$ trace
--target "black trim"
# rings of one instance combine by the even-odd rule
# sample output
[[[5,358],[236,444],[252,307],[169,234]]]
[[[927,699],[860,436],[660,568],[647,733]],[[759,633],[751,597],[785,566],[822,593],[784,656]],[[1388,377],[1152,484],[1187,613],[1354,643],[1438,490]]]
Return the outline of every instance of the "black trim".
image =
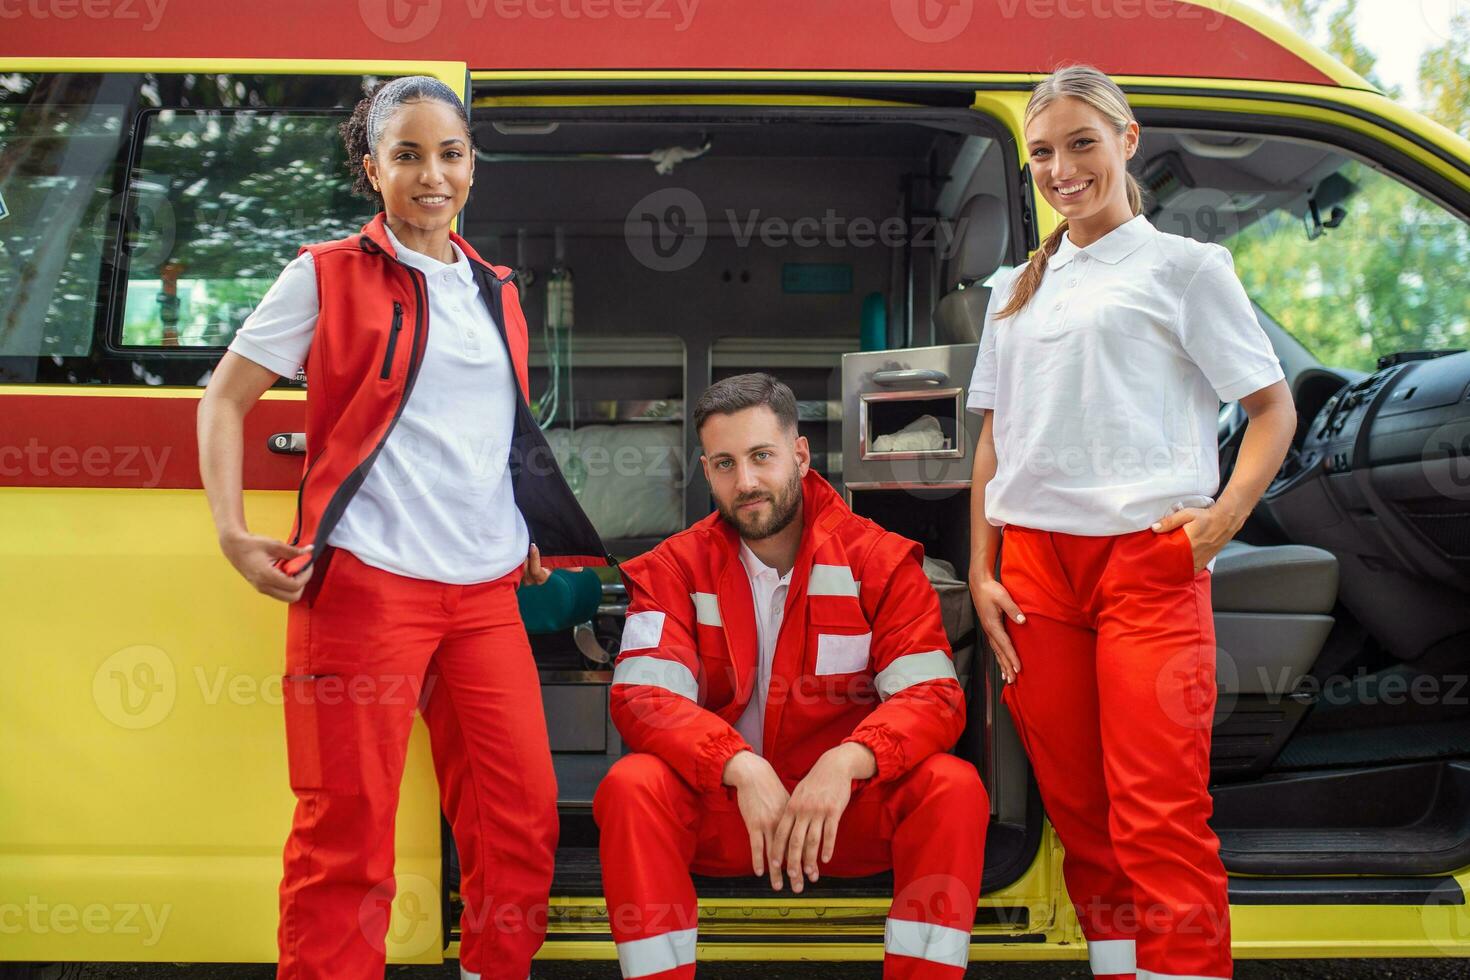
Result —
[[[1452,875],[1429,877],[1331,878],[1230,878],[1229,883],[1229,900],[1232,905],[1300,905],[1425,906],[1466,905],[1466,897],[1463,889]]]
[[[402,415],[417,378],[428,331],[427,284],[420,284],[421,273],[395,258],[391,259],[408,273],[415,293],[415,323],[408,371],[401,396],[394,413],[376,446],[340,483],[323,510],[313,540],[322,546],[315,550],[301,570],[311,567],[329,548],[326,542],[349,502],[365,480]],[[388,259],[387,253],[365,234],[360,234],[358,247],[369,253],[375,252]]]
[[[517,379],[512,379],[517,391],[516,410],[508,462],[515,502],[525,521],[533,543],[544,557],[572,556],[599,557],[611,568],[619,563],[607,550],[567,482],[541,429],[534,419]],[[505,322],[502,287],[515,281],[514,269],[501,279],[487,263],[475,262],[476,281],[502,339],[509,359],[514,363]]]
[[[589,78],[583,79],[499,80],[475,80],[474,85],[479,92],[488,90],[497,96],[531,95],[588,96],[624,95],[633,96],[654,96],[700,94],[719,95],[733,94],[738,95],[796,94],[804,97],[821,96],[899,102],[946,108],[969,108],[979,87],[968,83],[920,81],[909,82],[833,81],[804,82],[787,80],[736,79],[713,82],[696,80],[628,81]],[[502,107],[483,107],[498,112]]]
[[[403,313],[401,303],[395,300],[393,304],[393,313],[391,326],[385,354],[380,374],[380,379],[388,379],[391,375],[393,359],[402,325]]]
[[[298,544],[301,528],[302,506],[306,482],[312,469],[321,457],[320,454],[306,465],[298,489],[298,495],[296,505],[295,525],[296,529],[290,544],[294,546]]]

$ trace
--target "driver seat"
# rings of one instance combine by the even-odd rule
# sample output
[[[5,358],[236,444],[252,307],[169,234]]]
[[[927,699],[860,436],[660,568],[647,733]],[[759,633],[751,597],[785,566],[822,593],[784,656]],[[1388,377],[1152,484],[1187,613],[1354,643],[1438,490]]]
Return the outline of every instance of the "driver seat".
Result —
[[[1219,689],[1211,753],[1212,781],[1252,778],[1270,767],[1311,705],[1291,696],[1316,663],[1334,623],[1339,571],[1336,557],[1323,549],[1302,545],[1256,546],[1234,539],[1217,555],[1211,583],[1217,650],[1217,682]]]
[[[981,193],[972,196],[962,205],[956,217],[957,239],[954,252],[946,263],[944,281],[945,292],[936,305],[933,316],[934,343],[940,345],[976,343],[980,337],[991,290],[983,284],[1003,263],[1009,251],[1009,217],[1004,201],[994,195]]]

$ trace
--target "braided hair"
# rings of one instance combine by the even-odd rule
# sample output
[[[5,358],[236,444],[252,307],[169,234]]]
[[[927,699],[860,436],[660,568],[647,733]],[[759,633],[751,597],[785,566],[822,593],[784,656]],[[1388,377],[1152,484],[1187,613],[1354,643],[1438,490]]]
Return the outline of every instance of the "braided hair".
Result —
[[[381,196],[372,186],[363,163],[363,157],[374,155],[388,121],[406,103],[421,101],[437,101],[453,108],[464,124],[471,151],[475,148],[473,134],[464,105],[452,88],[434,77],[418,75],[402,77],[378,84],[368,95],[357,103],[348,119],[338,127],[346,149],[348,170],[352,178],[352,192],[381,204]]]

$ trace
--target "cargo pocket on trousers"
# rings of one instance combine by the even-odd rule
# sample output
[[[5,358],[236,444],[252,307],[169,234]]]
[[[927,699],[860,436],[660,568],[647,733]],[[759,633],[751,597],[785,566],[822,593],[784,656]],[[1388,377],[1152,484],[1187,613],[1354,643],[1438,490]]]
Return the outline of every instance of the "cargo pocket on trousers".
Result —
[[[358,736],[355,721],[356,706],[348,695],[344,678],[338,674],[287,674],[282,679],[290,784],[293,791],[353,795],[361,793]]]

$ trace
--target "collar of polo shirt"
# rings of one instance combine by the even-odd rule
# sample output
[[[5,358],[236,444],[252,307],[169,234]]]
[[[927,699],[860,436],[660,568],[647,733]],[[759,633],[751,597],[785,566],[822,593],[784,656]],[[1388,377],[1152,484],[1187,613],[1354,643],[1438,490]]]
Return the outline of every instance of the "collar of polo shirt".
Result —
[[[474,277],[470,262],[457,245],[450,242],[456,261],[452,264],[443,263],[431,257],[407,248],[396,237],[385,223],[384,230],[399,260],[409,266],[430,276],[447,272],[451,273],[465,284],[473,284]]]
[[[1155,230],[1144,215],[1140,214],[1135,216],[1084,248],[1079,248],[1064,233],[1057,250],[1048,260],[1048,269],[1056,269],[1063,266],[1079,253],[1083,253],[1092,258],[1114,265],[1132,253],[1154,234]]]

